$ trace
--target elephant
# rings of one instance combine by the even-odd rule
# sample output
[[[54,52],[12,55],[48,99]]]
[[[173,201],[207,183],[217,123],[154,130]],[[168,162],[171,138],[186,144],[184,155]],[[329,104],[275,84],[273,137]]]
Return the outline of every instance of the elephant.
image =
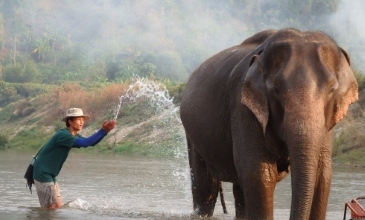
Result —
[[[346,51],[340,47],[327,34],[320,31],[301,31],[292,27],[278,30],[266,30],[256,33],[239,44],[224,50],[210,57],[196,68],[187,81],[180,105],[180,118],[186,134],[191,180],[191,185],[194,213],[200,216],[212,216],[217,198],[220,182],[232,182],[236,217],[246,219],[273,219],[274,190],[277,183],[290,173],[292,195],[290,213],[290,219],[309,219],[318,220],[325,219],[332,176],[332,128],[345,116],[350,105],[358,100],[358,85],[350,64],[350,58]]]

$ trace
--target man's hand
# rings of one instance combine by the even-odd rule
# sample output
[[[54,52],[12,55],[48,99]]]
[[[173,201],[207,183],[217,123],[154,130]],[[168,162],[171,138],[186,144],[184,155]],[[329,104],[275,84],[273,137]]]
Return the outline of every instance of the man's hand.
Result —
[[[104,121],[102,125],[102,128],[108,133],[115,127],[116,121],[114,120],[110,120],[108,121]]]

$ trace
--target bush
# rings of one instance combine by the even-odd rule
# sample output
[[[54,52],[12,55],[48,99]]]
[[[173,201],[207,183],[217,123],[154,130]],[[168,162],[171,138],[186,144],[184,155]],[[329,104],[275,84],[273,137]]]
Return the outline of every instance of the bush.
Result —
[[[179,105],[181,101],[184,89],[185,89],[186,85],[186,83],[178,84],[174,84],[168,83],[166,86],[166,87],[168,91],[170,96],[174,98],[173,101],[173,103]]]
[[[6,148],[9,141],[8,140],[7,136],[6,136],[2,134],[0,134],[0,149],[5,149]]]
[[[23,76],[23,71],[21,67],[19,66],[9,66],[11,65],[7,66],[3,69],[2,78],[5,82],[19,82],[21,79],[22,74]]]
[[[76,83],[65,83],[58,87],[53,88],[49,94],[46,98],[47,100],[51,100],[59,107],[55,110],[57,111],[53,111],[43,120],[47,123],[55,118],[62,118],[68,108],[74,107],[78,107],[83,109],[84,113],[89,114],[91,117],[100,121],[114,117],[115,111],[119,101],[119,97],[124,94],[128,87],[128,84],[122,83],[111,83],[106,86],[100,87],[99,86],[87,88],[83,87]]]
[[[114,147],[112,151],[114,152],[112,153],[132,153],[133,149],[137,146],[135,146],[136,144],[128,142],[129,143],[123,143],[118,145]]]
[[[39,149],[44,145],[48,138],[50,138],[51,134],[47,135],[44,129],[39,127],[34,127],[28,130],[21,130],[14,138],[9,141],[9,145],[11,148],[24,149]]]
[[[359,90],[363,90],[365,87],[365,75],[364,75],[359,71],[354,71],[355,78],[357,79]]]
[[[10,83],[2,81],[0,81],[0,106],[4,106],[10,103],[11,102],[18,100],[22,98],[34,97],[41,94],[44,94],[51,90],[54,86],[38,84],[30,83]]]
[[[44,94],[50,91],[53,86],[49,85],[40,84],[30,83],[14,83],[13,85],[16,90],[17,90],[17,94],[21,95],[21,96],[26,98],[29,97],[34,97],[41,94]]]
[[[17,91],[13,85],[2,81],[0,81],[0,106],[4,106],[17,99]]]
[[[20,117],[24,117],[29,115],[35,111],[36,110],[33,106],[31,102],[28,100],[21,100],[15,104],[15,111],[13,111],[13,116],[15,116],[15,118]]]
[[[18,83],[35,82],[39,79],[39,75],[40,77],[39,71],[34,61],[28,60],[23,65],[19,64],[15,66],[13,66],[9,65],[4,68],[3,73],[3,80],[7,82]]]
[[[156,76],[163,78],[167,78],[169,79],[182,81],[187,79],[189,75],[186,70],[184,66],[180,56],[175,52],[164,52],[157,55],[156,54],[156,59],[154,63],[156,66]]]

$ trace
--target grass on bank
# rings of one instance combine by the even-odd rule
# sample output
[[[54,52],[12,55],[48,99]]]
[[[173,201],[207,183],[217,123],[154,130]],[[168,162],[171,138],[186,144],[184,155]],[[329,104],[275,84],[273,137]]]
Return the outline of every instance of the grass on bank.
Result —
[[[65,126],[60,120],[65,114],[65,109],[75,106],[81,107],[92,116],[92,120],[88,121],[84,128],[92,131],[100,128],[101,122],[114,117],[114,109],[117,104],[119,96],[124,94],[128,87],[129,83],[113,84],[92,88],[85,88],[75,83],[66,83],[52,89],[45,94],[20,100],[9,104],[0,109],[0,149],[26,150],[37,151],[51,136],[58,129]],[[176,155],[176,151],[185,150],[184,135],[179,131],[175,131],[170,128],[166,128],[164,124],[155,120],[150,120],[154,112],[148,107],[148,100],[142,100],[122,106],[118,119],[118,126],[127,126],[145,123],[128,134],[121,142],[114,143],[104,140],[96,146],[78,152],[102,153],[107,154],[125,154],[163,157]],[[333,162],[339,164],[350,164],[365,165],[365,118],[362,110],[365,105],[365,90],[361,89],[359,94],[360,100],[351,106],[347,116],[334,128],[333,151]],[[185,85],[167,82],[175,96],[181,98],[181,94]],[[365,78],[361,74],[358,78],[360,88],[365,88]],[[165,128],[165,133],[151,139],[152,133]]]
[[[114,118],[115,108],[119,101],[119,96],[123,95],[127,89],[129,85],[128,83],[110,84],[103,87],[91,88],[85,88],[76,83],[66,83],[55,87],[45,94],[32,98],[23,99],[12,103],[0,109],[0,123],[8,125],[0,127],[0,149],[19,150],[27,150],[36,151],[41,148],[44,144],[53,134],[57,130],[65,126],[65,123],[60,121],[64,114],[66,109],[77,106],[83,108],[84,111],[91,115],[92,119],[86,122],[84,129],[90,131],[83,136],[88,136],[94,131],[100,128],[102,121],[109,119]],[[129,133],[123,140],[118,143],[113,143],[106,140],[101,141],[97,146],[86,149],[86,152],[94,153],[117,154],[124,154],[152,156],[173,156],[176,150],[176,146],[181,145],[173,134],[173,130],[165,132],[163,136],[159,137],[155,140],[148,139],[148,136],[157,129],[163,129],[164,125],[155,120],[150,120],[154,115],[155,110],[153,106],[149,106],[150,102],[146,99],[142,99],[135,102],[131,102],[124,105],[123,104],[119,114],[118,121],[118,127],[128,126],[143,123],[139,128]],[[181,96],[182,86],[166,81],[173,90],[176,96]],[[113,134],[109,134],[106,138],[112,137]],[[27,108],[32,110],[22,111]]]

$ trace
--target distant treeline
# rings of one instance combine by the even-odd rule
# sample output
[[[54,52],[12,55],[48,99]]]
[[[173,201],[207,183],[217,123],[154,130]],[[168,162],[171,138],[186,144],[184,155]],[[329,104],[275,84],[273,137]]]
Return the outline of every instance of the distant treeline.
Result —
[[[181,82],[186,81],[189,75],[203,60],[222,49],[238,44],[255,32],[270,28],[294,27],[302,30],[315,29],[324,31],[332,36],[337,36],[330,17],[339,10],[340,0],[231,0],[227,1],[209,0],[194,1],[190,0],[93,0],[62,1],[54,0],[10,0],[0,2],[0,55],[1,69],[0,80],[13,83],[59,84],[66,81],[98,82],[102,83],[115,82],[123,82],[135,76],[153,77]],[[341,39],[340,44],[347,49],[352,49],[355,54],[362,50],[354,37],[355,33],[351,24],[340,24],[346,31],[347,39]],[[359,56],[352,60],[359,63]]]

